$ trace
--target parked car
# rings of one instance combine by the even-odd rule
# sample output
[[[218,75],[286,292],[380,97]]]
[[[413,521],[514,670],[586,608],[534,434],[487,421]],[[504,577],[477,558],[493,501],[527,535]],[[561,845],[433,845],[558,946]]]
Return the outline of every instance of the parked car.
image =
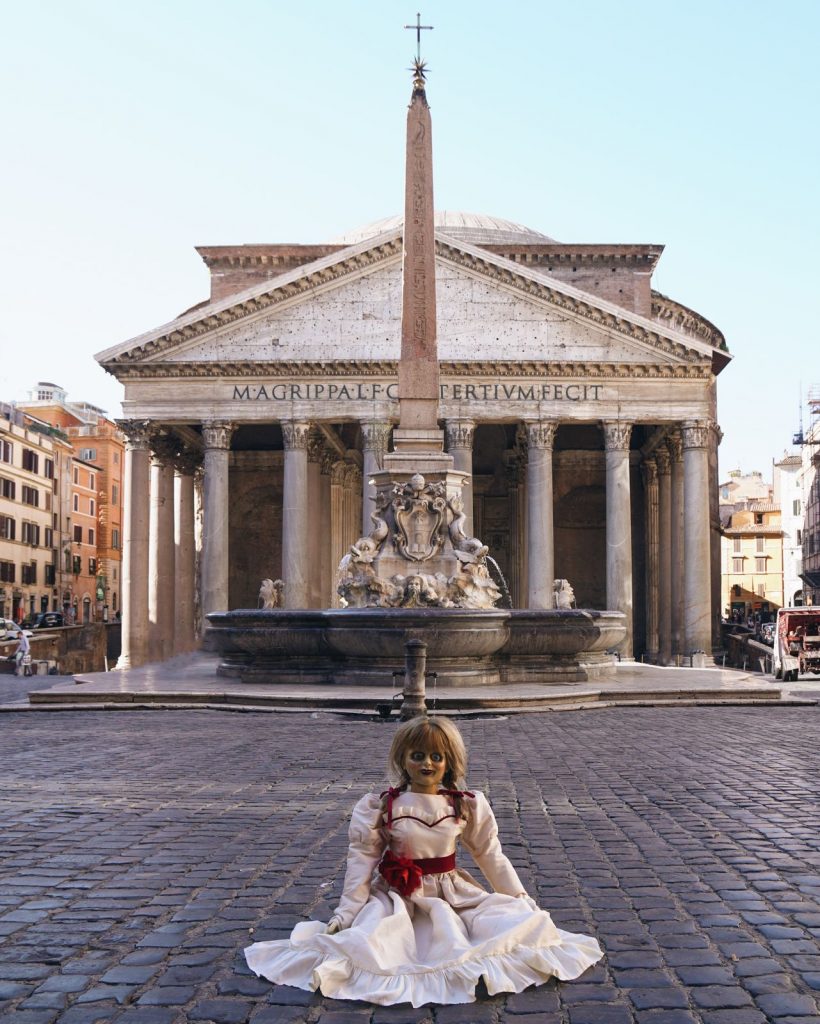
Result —
[[[16,623],[12,620],[4,619],[0,619],[0,640],[6,641],[19,639],[19,633],[24,632],[29,637],[33,635],[30,629],[23,629]]]
[[[36,616],[32,625],[32,629],[39,629],[59,627],[65,626],[63,613],[50,611],[52,612],[41,612]]]

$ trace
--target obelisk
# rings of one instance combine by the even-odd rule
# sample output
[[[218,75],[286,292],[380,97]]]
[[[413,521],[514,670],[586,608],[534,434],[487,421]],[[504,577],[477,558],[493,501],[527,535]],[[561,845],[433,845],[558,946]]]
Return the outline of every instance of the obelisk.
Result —
[[[398,370],[400,421],[393,433],[394,458],[407,454],[431,456],[444,469],[444,434],[438,427],[439,371],[436,332],[435,244],[432,153],[432,123],[425,91],[424,64],[417,58],[414,64],[413,90],[407,116],[406,141],[405,209],[403,247],[401,355]]]

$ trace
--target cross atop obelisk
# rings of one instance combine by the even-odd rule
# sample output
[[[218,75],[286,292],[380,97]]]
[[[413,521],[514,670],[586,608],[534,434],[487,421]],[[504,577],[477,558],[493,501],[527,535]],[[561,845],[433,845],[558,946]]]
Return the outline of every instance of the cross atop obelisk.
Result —
[[[435,254],[431,119],[425,91],[425,64],[417,57],[413,67],[413,89],[407,117],[401,354],[398,373],[400,423],[394,434],[394,451],[399,452],[443,452],[443,434],[438,427],[439,371],[436,337]],[[417,33],[422,29],[419,18]]]

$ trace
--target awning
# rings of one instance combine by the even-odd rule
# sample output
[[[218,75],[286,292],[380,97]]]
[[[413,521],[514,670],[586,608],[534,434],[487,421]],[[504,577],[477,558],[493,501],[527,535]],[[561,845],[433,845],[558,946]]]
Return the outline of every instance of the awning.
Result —
[[[800,578],[810,587],[813,589],[820,589],[820,571],[805,571],[800,574]]]

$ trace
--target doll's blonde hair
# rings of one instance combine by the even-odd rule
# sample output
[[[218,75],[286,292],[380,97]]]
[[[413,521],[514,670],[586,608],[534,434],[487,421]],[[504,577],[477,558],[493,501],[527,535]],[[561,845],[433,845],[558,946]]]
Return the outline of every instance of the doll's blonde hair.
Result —
[[[388,773],[392,782],[405,786],[409,780],[403,767],[408,753],[415,749],[428,749],[441,751],[445,755],[446,768],[443,780],[445,789],[463,789],[466,784],[467,752],[461,733],[452,721],[444,717],[437,716],[433,718],[419,717],[410,720],[399,727],[394,735],[388,758]]]

